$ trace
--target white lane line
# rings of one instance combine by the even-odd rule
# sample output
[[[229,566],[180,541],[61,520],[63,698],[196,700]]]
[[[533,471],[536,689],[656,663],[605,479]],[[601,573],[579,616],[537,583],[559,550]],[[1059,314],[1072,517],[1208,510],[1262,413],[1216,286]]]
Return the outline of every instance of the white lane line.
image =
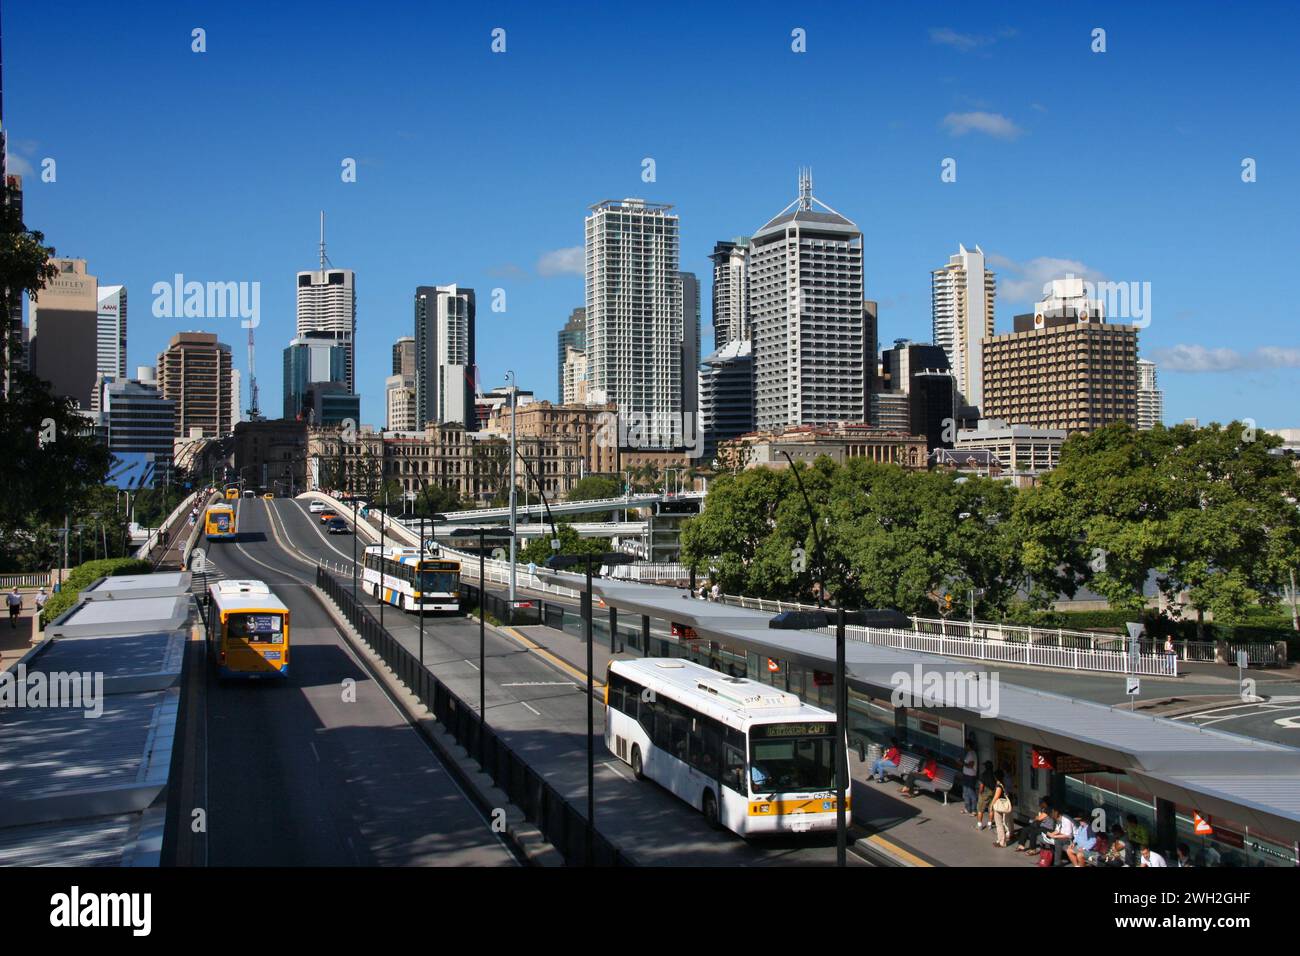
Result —
[[[534,687],[557,686],[564,686],[577,687],[576,682],[570,681],[530,681],[526,682],[515,682],[498,684],[502,687]]]
[[[471,666],[474,670],[478,671],[480,668],[472,661],[468,659],[463,659],[463,662]]]
[[[625,780],[631,781],[631,777],[624,773],[620,766],[611,761],[605,761],[602,765],[608,768],[618,776]]]
[[[519,701],[520,704],[529,710],[538,717],[542,716],[540,711],[537,710],[525,701]]]

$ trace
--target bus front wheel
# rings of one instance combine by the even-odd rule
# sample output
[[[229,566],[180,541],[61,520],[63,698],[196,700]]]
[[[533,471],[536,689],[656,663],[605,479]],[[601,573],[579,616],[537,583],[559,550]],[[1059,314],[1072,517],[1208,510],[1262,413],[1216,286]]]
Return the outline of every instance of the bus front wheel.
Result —
[[[720,825],[717,801],[715,796],[712,790],[706,789],[703,796],[703,814],[706,822],[710,828],[718,829]]]
[[[634,745],[632,749],[630,760],[631,766],[634,776],[638,780],[643,780],[644,777],[641,752],[638,745]]]

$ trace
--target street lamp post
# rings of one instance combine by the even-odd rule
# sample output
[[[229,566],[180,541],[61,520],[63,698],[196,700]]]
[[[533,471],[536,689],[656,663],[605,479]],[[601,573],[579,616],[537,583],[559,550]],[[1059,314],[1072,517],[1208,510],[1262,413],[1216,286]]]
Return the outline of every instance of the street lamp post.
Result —
[[[517,505],[516,482],[516,419],[517,397],[517,380],[514,371],[510,370],[506,373],[510,381],[511,432],[510,445],[510,486],[509,490],[510,530],[511,535],[509,557],[510,562],[509,575],[509,605],[508,618],[512,623],[516,597],[516,561]]]
[[[503,539],[509,533],[500,530],[480,528],[458,528],[448,533],[452,536],[464,536],[477,535],[479,544],[479,563],[478,596],[480,625],[479,630],[479,648],[480,654],[479,679],[479,715],[482,726],[479,733],[480,751],[480,763],[483,762],[484,735],[481,730],[486,726],[485,693],[485,628],[486,606],[485,557],[486,539],[490,537],[496,540]]]
[[[632,563],[634,558],[619,551],[601,554],[553,555],[546,562],[549,568],[560,570],[580,563],[584,565],[585,575],[585,588],[583,592],[582,607],[586,648],[586,669],[587,685],[586,689],[587,721],[587,812],[586,865],[593,865],[594,828],[595,816],[594,787],[594,716],[592,591],[593,563],[612,566]]]
[[[836,723],[836,762],[837,866],[844,867],[847,862],[847,823],[845,809],[846,796],[849,789],[847,753],[848,707],[846,664],[846,619],[843,604],[843,581],[835,596],[835,644],[836,658],[834,679]],[[819,603],[820,607],[820,593],[825,591],[827,577],[824,553],[817,530],[817,518],[794,462],[788,452],[782,451],[789,464],[789,469],[797,483],[809,517],[820,572]]]

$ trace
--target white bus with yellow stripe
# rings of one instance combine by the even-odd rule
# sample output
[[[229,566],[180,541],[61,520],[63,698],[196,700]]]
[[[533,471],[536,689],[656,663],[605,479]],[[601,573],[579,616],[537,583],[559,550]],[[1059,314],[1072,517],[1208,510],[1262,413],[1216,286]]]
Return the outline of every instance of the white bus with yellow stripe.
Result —
[[[432,549],[422,554],[418,548],[369,546],[365,549],[363,571],[364,589],[378,599],[406,611],[459,611],[459,560],[440,558]]]
[[[723,826],[742,835],[834,829],[836,825],[835,763],[836,715],[803,702],[797,696],[746,678],[736,678],[684,659],[650,658],[612,661],[607,672],[605,742],[612,753],[630,765],[637,778],[650,778],[703,812],[710,825]]]

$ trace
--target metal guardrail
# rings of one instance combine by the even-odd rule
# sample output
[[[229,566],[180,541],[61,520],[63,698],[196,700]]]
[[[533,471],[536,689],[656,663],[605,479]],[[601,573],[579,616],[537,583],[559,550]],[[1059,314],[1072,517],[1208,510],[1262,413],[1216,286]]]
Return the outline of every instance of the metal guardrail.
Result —
[[[588,827],[586,818],[562,795],[485,724],[472,707],[456,695],[384,628],[363,604],[353,601],[350,585],[338,580],[322,566],[318,566],[316,583],[337,606],[363,639],[468,753],[477,757],[483,770],[572,866],[584,862],[588,854],[596,866],[632,866],[632,861],[599,833]]]
[[[1161,653],[1139,655],[1135,667],[1125,652],[1072,647],[1066,647],[955,636],[948,637],[900,630],[847,626],[846,638],[885,647],[988,662],[1029,665],[1071,670],[1144,676],[1177,676],[1177,660],[1175,656]],[[835,628],[818,629],[823,634],[835,635]]]

